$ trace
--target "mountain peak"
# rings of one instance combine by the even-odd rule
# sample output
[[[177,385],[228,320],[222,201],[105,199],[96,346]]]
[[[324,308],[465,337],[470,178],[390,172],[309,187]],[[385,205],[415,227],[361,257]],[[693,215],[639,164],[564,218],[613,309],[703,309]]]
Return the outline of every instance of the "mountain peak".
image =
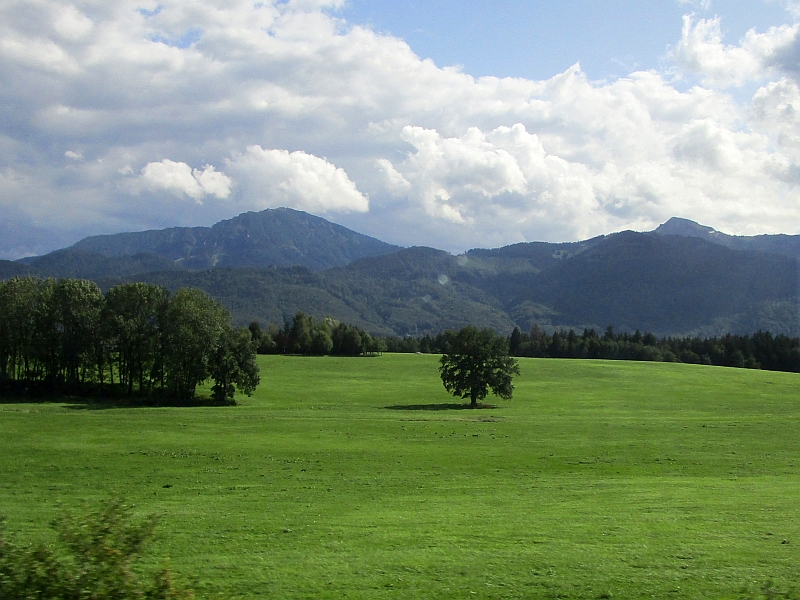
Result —
[[[233,218],[221,221],[210,227],[175,228],[89,237],[82,240],[70,248],[74,251],[86,251],[110,257],[130,256],[141,253],[153,254],[170,260],[189,270],[203,270],[217,266],[238,267],[293,266],[297,265],[317,270],[346,265],[360,258],[385,255],[396,251],[400,248],[307,213],[287,208],[279,208],[241,214]]]
[[[697,237],[709,240],[715,240],[724,235],[711,227],[705,226],[691,220],[677,217],[673,217],[663,224],[658,227],[654,232],[663,235],[675,235],[685,237]]]

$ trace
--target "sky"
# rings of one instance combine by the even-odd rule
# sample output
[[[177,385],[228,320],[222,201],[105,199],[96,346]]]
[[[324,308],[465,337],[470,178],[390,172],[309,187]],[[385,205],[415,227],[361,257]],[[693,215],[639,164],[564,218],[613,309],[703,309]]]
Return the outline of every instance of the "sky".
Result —
[[[209,225],[244,212],[284,206],[306,211],[394,244],[431,246],[455,252],[527,241],[572,241],[624,229],[651,230],[673,216],[692,219],[731,234],[800,233],[800,2],[785,0],[520,1],[390,0],[0,0],[0,258],[14,259],[65,247],[89,235],[180,226]]]

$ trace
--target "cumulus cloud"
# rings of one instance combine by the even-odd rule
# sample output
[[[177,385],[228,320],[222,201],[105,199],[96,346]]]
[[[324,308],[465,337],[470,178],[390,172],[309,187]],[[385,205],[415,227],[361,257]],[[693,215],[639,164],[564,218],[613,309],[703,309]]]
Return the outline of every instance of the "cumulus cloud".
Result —
[[[691,16],[684,16],[682,38],[673,55],[687,68],[703,76],[704,84],[715,87],[740,86],[747,82],[762,79],[777,71],[797,72],[800,55],[800,24],[773,27],[763,34],[750,29],[738,45],[724,45],[720,18],[701,19],[694,24]]]
[[[499,127],[486,135],[477,128],[471,128],[461,138],[443,138],[437,131],[408,126],[403,128],[401,138],[415,148],[399,166],[399,171],[386,159],[383,163],[384,169],[390,176],[392,186],[396,187],[395,181],[405,182],[403,187],[429,216],[442,218],[457,223],[473,223],[485,207],[498,203],[518,206],[525,203],[530,208],[545,197],[554,198],[569,193],[569,166],[566,161],[547,156],[536,135],[529,135],[521,123],[510,127]],[[520,200],[527,196],[532,202]]]
[[[244,153],[236,155],[226,163],[226,168],[236,175],[243,189],[243,204],[249,209],[261,209],[285,206],[317,213],[340,212],[366,212],[369,208],[369,201],[356,187],[343,170],[321,158],[299,151],[292,152],[276,149],[266,150],[258,145],[251,145]]]
[[[0,236],[0,256],[19,255],[28,235],[54,244],[95,233],[215,222],[243,211],[285,205],[325,215],[364,232],[401,244],[424,244],[454,250],[528,240],[572,240],[624,228],[648,229],[678,214],[737,234],[800,230],[800,92],[798,86],[800,24],[748,32],[741,41],[724,41],[721,20],[687,17],[672,56],[677,66],[694,75],[677,85],[671,75],[649,70],[608,82],[590,82],[578,64],[543,81],[473,76],[417,57],[403,40],[347,24],[335,15],[343,0],[165,0],[161,1],[31,0],[0,4],[0,95],[5,116],[0,127],[0,201],[9,234]],[[736,87],[746,85],[757,92],[748,101]]]
[[[800,3],[796,0],[781,0],[781,3],[789,13],[793,15],[794,18],[800,18]]]
[[[141,175],[132,188],[137,192],[142,189],[156,190],[165,190],[177,195],[186,195],[202,205],[202,198],[207,195],[212,195],[218,198],[227,198],[230,194],[231,179],[221,172],[217,172],[213,166],[207,165],[202,169],[193,169],[185,163],[164,159],[159,162],[149,162],[141,171]]]

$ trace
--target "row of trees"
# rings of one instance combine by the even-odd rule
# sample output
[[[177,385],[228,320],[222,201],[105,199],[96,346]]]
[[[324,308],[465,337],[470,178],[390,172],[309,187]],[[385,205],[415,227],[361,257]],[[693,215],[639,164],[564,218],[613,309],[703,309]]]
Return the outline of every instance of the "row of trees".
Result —
[[[247,394],[252,393],[259,381],[254,345],[249,330],[232,328],[230,313],[204,292],[194,289],[181,289],[173,295],[161,286],[142,283],[130,283],[113,287],[104,295],[94,282],[77,279],[41,279],[33,277],[19,277],[0,283],[0,389],[38,388],[48,391],[82,392],[91,387],[103,390],[123,388],[127,393],[166,394],[180,401],[191,401],[199,384],[213,378],[212,392],[216,400],[232,399],[236,388]]]
[[[690,337],[657,337],[651,333],[615,333],[611,326],[601,333],[593,329],[586,329],[581,333],[570,330],[555,331],[549,334],[535,324],[528,334],[516,327],[508,339],[510,355],[520,357],[629,360],[685,363],[796,372],[800,372],[800,339],[763,332],[747,335],[728,335],[710,338]],[[424,353],[447,354],[453,337],[447,332],[419,337],[374,337],[354,326],[338,322],[328,317],[318,320],[301,312],[282,327],[272,324],[264,331],[256,321],[249,326],[260,353],[357,356],[383,352],[398,353]]]
[[[692,337],[657,337],[651,333],[615,333],[610,326],[603,334],[593,329],[585,329],[581,334],[572,330],[547,333],[535,324],[529,333],[523,333],[516,327],[508,339],[510,355],[520,357],[631,360],[643,361],[676,362],[794,372],[800,372],[800,338],[793,338],[782,334],[774,335],[768,332],[760,332],[750,335],[729,335],[708,338]],[[424,353],[447,353],[449,349],[448,334],[442,333],[433,336],[426,335],[420,338],[386,337],[387,352]]]
[[[641,332],[615,334],[610,326],[603,335],[592,329],[586,329],[581,335],[573,331],[558,331],[548,334],[535,325],[528,335],[515,328],[510,338],[510,353],[515,356],[565,358],[591,358],[628,360],[677,362],[770,370],[800,372],[800,339],[761,331],[751,335],[728,335],[710,338],[690,337],[671,337],[657,338],[654,334]]]
[[[308,355],[365,356],[379,354],[387,349],[385,341],[380,338],[373,338],[369,333],[354,326],[339,322],[329,317],[318,320],[313,316],[299,311],[291,321],[287,321],[282,328],[272,323],[264,330],[258,322],[251,322],[249,329],[260,354],[301,354]]]

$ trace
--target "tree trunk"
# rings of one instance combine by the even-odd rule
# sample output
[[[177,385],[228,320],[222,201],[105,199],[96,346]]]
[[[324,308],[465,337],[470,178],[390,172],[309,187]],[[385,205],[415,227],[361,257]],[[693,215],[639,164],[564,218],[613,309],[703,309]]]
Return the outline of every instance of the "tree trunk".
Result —
[[[473,409],[477,408],[477,393],[474,387],[471,391],[471,403],[470,408]]]

